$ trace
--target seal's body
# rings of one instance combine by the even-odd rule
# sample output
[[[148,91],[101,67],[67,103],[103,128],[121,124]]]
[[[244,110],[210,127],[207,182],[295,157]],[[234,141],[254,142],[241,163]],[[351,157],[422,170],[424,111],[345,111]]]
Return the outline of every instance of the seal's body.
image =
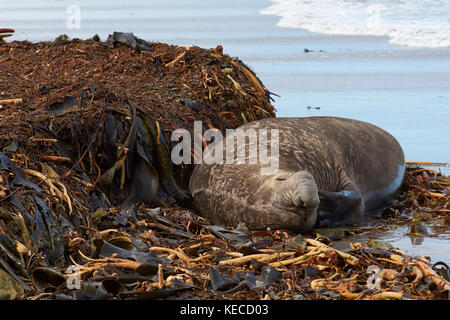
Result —
[[[263,165],[259,161],[255,164],[201,164],[196,166],[190,180],[190,190],[198,213],[214,223],[235,226],[241,222],[245,223],[249,229],[256,230],[271,228],[282,228],[302,232],[308,231],[315,226],[332,226],[351,223],[364,212],[380,208],[395,197],[402,183],[405,172],[404,154],[398,142],[390,134],[378,127],[362,121],[333,117],[307,117],[303,118],[271,118],[247,123],[239,128],[244,130],[253,129],[279,130],[279,166],[277,171],[269,175],[262,175],[260,169]]]

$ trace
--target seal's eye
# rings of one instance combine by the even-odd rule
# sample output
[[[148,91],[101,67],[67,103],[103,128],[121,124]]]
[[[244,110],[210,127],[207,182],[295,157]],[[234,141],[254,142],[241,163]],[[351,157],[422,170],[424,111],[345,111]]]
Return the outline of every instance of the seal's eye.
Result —
[[[287,178],[283,178],[277,177],[279,178],[275,178],[275,180],[280,181],[285,181],[286,179]]]

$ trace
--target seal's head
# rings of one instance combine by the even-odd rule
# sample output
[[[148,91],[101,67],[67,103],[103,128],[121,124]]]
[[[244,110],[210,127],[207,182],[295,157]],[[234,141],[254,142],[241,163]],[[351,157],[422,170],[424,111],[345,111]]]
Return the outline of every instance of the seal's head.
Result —
[[[276,174],[270,178],[271,195],[270,200],[273,212],[276,217],[280,227],[302,232],[311,229],[316,222],[317,216],[317,209],[319,205],[319,198],[317,185],[312,175],[305,171],[299,171],[297,172],[281,172]]]

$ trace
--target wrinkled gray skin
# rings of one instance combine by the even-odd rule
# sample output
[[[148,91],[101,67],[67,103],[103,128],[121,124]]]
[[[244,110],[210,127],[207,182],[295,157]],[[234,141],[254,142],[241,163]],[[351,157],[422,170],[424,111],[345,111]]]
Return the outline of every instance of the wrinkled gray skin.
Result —
[[[404,154],[398,142],[387,132],[369,123],[350,119],[331,117],[306,117],[304,118],[271,118],[248,123],[239,128],[244,129],[279,129],[279,170],[273,175],[261,175],[260,164],[215,164],[211,165],[203,164],[196,166],[190,179],[190,190],[198,213],[213,223],[236,227],[242,221],[250,230],[263,230],[269,227],[273,229],[288,229],[298,232],[306,232],[315,226],[328,227],[353,223],[365,212],[379,208],[394,199],[401,185],[405,172]]]

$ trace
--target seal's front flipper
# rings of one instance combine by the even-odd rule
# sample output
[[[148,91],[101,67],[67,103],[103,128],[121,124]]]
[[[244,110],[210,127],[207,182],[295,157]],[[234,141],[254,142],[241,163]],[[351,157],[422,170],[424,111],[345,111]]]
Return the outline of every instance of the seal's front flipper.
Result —
[[[351,223],[362,211],[363,203],[359,190],[355,189],[353,190],[346,190],[338,192],[331,192],[319,190],[319,196],[320,202],[317,215],[316,227],[333,227],[333,226]]]

